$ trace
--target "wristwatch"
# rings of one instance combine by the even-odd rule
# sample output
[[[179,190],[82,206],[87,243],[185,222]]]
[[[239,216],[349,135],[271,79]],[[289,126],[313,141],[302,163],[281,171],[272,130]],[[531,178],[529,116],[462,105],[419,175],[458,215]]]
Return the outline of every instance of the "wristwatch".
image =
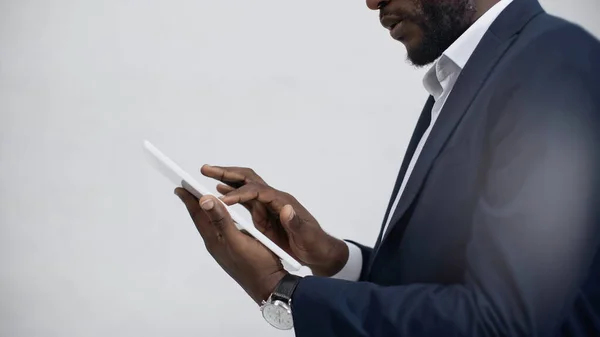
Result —
[[[290,330],[293,326],[293,321],[291,305],[291,301],[292,295],[299,281],[302,277],[290,274],[286,274],[278,284],[273,292],[266,301],[263,301],[260,309],[265,320],[274,327],[281,330]]]

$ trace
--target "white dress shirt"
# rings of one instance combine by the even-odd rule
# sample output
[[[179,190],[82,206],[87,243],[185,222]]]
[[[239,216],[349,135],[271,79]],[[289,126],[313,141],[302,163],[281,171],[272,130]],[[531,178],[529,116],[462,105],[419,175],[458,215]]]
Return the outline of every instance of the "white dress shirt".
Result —
[[[419,156],[438,117],[459,75],[484,35],[495,20],[506,7],[510,4],[513,0],[501,0],[492,7],[466,30],[434,63],[424,76],[423,85],[427,91],[435,100],[431,113],[431,123],[423,135],[413,155],[402,183],[384,227],[384,234],[389,224]],[[346,242],[349,249],[349,257],[345,266],[333,278],[358,281],[362,267],[362,252],[356,245]]]

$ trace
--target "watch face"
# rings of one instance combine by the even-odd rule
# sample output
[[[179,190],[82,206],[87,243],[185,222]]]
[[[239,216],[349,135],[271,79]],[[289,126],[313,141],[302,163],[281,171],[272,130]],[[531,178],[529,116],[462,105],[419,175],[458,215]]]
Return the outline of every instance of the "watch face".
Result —
[[[276,300],[272,303],[266,304],[263,308],[262,313],[265,320],[273,326],[278,329],[285,330],[290,330],[293,326],[293,318],[288,306],[284,303]]]

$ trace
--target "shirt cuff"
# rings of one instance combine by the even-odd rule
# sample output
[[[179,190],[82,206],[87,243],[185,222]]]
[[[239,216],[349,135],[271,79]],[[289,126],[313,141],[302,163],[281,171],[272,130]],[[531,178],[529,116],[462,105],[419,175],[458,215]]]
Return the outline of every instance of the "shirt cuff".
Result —
[[[358,281],[361,273],[363,261],[362,253],[361,249],[357,246],[351,243],[344,241],[348,247],[349,253],[348,259],[346,263],[342,269],[336,274],[330,277],[332,278],[346,280],[349,281]]]

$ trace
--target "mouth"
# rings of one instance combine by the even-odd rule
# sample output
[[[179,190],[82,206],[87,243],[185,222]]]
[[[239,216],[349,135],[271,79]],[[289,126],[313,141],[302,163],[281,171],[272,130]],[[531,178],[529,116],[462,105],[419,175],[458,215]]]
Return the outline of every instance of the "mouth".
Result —
[[[397,40],[401,40],[402,36],[402,24],[404,21],[403,17],[392,15],[385,15],[381,17],[380,21],[383,27],[389,30],[391,37]]]
[[[385,28],[389,30],[391,30],[397,25],[404,20],[403,19],[403,18],[399,16],[393,15],[383,15],[380,19],[381,25]]]

